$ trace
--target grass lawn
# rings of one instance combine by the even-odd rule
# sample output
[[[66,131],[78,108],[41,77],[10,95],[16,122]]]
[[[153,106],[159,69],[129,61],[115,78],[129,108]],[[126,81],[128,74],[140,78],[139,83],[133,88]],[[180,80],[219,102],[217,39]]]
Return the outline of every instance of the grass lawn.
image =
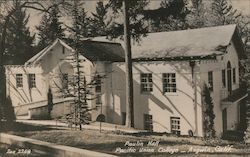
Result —
[[[47,130],[16,132],[11,132],[14,134],[35,139],[49,142],[64,145],[76,147],[91,150],[112,154],[120,156],[155,156],[160,157],[169,156],[173,157],[178,156],[207,156],[208,153],[201,153],[195,154],[196,151],[212,150],[219,150],[215,152],[209,156],[217,156],[219,155],[214,153],[220,153],[220,149],[227,148],[228,145],[233,146],[229,153],[236,153],[240,150],[247,148],[245,144],[237,142],[231,142],[224,140],[216,139],[208,141],[205,141],[201,138],[179,137],[167,134],[143,135],[139,133],[125,133],[108,131],[104,131],[103,130],[101,134],[98,130],[92,130],[86,129],[82,131],[68,130]],[[152,146],[146,145],[151,141],[156,142],[156,144]],[[129,143],[137,143],[137,146],[129,146]],[[148,150],[143,150],[143,152],[139,152],[141,148],[145,148]],[[136,152],[131,153],[127,151],[132,151],[136,148]],[[229,156],[224,150],[223,152],[224,155]],[[144,151],[150,151],[154,150],[154,152],[146,152]],[[167,152],[159,152],[159,150],[165,151]],[[216,148],[216,146],[220,146],[220,148]],[[189,150],[192,149],[192,151],[188,153]],[[177,151],[178,148],[178,153],[173,151]],[[140,144],[143,143],[143,146]],[[174,152],[172,155],[171,152]]]
[[[173,157],[178,156],[188,157],[201,156],[207,157],[208,156],[230,156],[231,153],[233,157],[238,155],[236,154],[240,154],[249,148],[244,143],[227,141],[219,139],[215,139],[207,141],[201,138],[189,137],[178,137],[170,134],[152,133],[126,133],[119,131],[102,131],[101,133],[97,130],[86,129],[82,131],[78,131],[74,130],[59,128],[56,129],[45,126],[20,123],[15,123],[10,125],[6,125],[2,131],[12,134],[35,139],[43,141],[85,149],[101,152],[112,154],[120,156],[153,156],[162,157],[169,156]],[[0,147],[0,151],[7,150],[5,149],[10,147],[6,146],[3,148]],[[146,145],[151,142],[151,146]],[[229,149],[231,152],[226,153]],[[153,152],[146,152],[148,151],[155,151]],[[137,146],[133,146],[134,143]],[[130,152],[135,150],[136,152]],[[207,153],[211,151],[213,153]],[[196,152],[200,152],[197,155]],[[138,152],[141,150],[143,152]],[[248,152],[250,153],[250,149]]]

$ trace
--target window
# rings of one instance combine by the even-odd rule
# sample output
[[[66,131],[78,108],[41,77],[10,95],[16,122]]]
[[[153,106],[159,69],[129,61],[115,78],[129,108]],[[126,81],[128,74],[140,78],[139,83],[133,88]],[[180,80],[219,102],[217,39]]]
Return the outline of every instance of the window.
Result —
[[[163,76],[163,90],[164,94],[165,92],[169,93],[172,92],[176,92],[176,77],[175,73],[164,73]]]
[[[153,126],[152,115],[146,114],[144,114],[144,129],[151,132],[153,131]]]
[[[16,87],[18,88],[22,88],[23,86],[23,75],[21,74],[16,74]]]
[[[95,83],[96,81],[95,88],[96,93],[101,93],[101,78],[98,74],[95,78]]]
[[[102,102],[101,98],[101,94],[99,93],[97,94],[96,95],[96,106],[101,106]]]
[[[35,88],[36,86],[36,79],[35,74],[28,74],[29,86],[29,88]]]
[[[208,85],[210,90],[213,91],[213,73],[214,72],[210,71],[208,73]]]
[[[65,54],[65,48],[66,47],[62,46],[62,54]]]
[[[94,80],[95,78],[95,86],[96,100],[96,106],[101,106],[102,102],[101,95],[101,86],[102,82],[101,84],[101,79],[100,75],[96,75],[98,76],[95,76]]]
[[[153,90],[153,85],[152,74],[150,73],[145,73],[141,74],[141,92],[152,92]]]
[[[223,87],[226,87],[226,73],[225,69],[223,70],[222,71],[222,81]]]
[[[63,74],[62,75],[62,88],[64,89],[68,89],[68,75],[69,74],[65,73]]]
[[[237,69],[233,68],[233,82],[235,85],[236,81],[236,70]]]
[[[180,118],[178,117],[172,117],[170,118],[171,120],[171,132],[174,134],[180,135]]]

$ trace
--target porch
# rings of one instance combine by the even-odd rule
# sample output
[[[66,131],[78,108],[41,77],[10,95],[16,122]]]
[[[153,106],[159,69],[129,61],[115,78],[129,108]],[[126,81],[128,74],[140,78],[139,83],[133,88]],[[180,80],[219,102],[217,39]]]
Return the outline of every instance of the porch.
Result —
[[[222,118],[223,132],[225,132],[229,130],[235,130],[242,131],[245,129],[246,121],[246,111],[245,113],[246,107],[246,103],[245,101],[248,95],[247,91],[240,88],[237,89],[230,92],[227,90],[222,90],[221,93],[221,104]]]

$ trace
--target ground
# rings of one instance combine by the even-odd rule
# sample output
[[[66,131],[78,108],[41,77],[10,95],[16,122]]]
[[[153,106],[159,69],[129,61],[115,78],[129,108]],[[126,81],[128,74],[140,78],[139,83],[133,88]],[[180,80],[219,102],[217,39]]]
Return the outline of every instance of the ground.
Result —
[[[244,143],[236,142],[232,142],[224,140],[217,139],[207,140],[207,141],[201,138],[179,137],[170,134],[162,133],[164,134],[132,133],[127,133],[116,130],[116,131],[101,131],[94,129],[74,130],[68,129],[64,127],[59,127],[53,128],[44,126],[27,124],[19,123],[12,125],[18,127],[12,127],[10,132],[6,127],[5,132],[17,135],[31,138],[49,142],[64,145],[76,147],[100,152],[103,152],[120,156],[152,156],[162,157],[169,156],[173,157],[178,156],[218,156],[219,154],[223,156],[230,156],[233,152],[233,156],[237,156],[237,154],[245,153],[246,148],[249,148]],[[134,151],[132,150],[136,150],[136,152],[131,153],[128,151]],[[146,151],[155,151],[153,152],[144,152]],[[209,154],[210,151],[214,152],[211,154]],[[166,152],[158,152],[163,150]],[[149,147],[148,143],[152,144]],[[207,153],[202,153],[203,150]],[[138,152],[141,150],[142,152]]]
[[[0,157],[46,157],[46,155],[42,155],[37,153],[31,152],[31,150],[26,148],[21,148],[17,146],[13,145],[12,146],[0,143]],[[15,151],[17,153],[12,153]]]

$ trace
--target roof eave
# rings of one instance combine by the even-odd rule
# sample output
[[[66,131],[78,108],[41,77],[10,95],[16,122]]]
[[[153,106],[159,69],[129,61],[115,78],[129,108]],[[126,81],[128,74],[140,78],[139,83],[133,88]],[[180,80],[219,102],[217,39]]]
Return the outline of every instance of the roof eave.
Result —
[[[137,58],[131,59],[135,62],[146,61],[184,61],[199,60],[212,60],[216,59],[216,56],[218,55],[208,55],[206,56],[183,56],[167,57],[161,57],[145,58]]]
[[[247,57],[243,42],[242,41],[242,40],[239,35],[239,31],[237,27],[236,27],[232,37],[232,42],[234,43],[237,53],[239,57],[239,59],[246,59]]]

